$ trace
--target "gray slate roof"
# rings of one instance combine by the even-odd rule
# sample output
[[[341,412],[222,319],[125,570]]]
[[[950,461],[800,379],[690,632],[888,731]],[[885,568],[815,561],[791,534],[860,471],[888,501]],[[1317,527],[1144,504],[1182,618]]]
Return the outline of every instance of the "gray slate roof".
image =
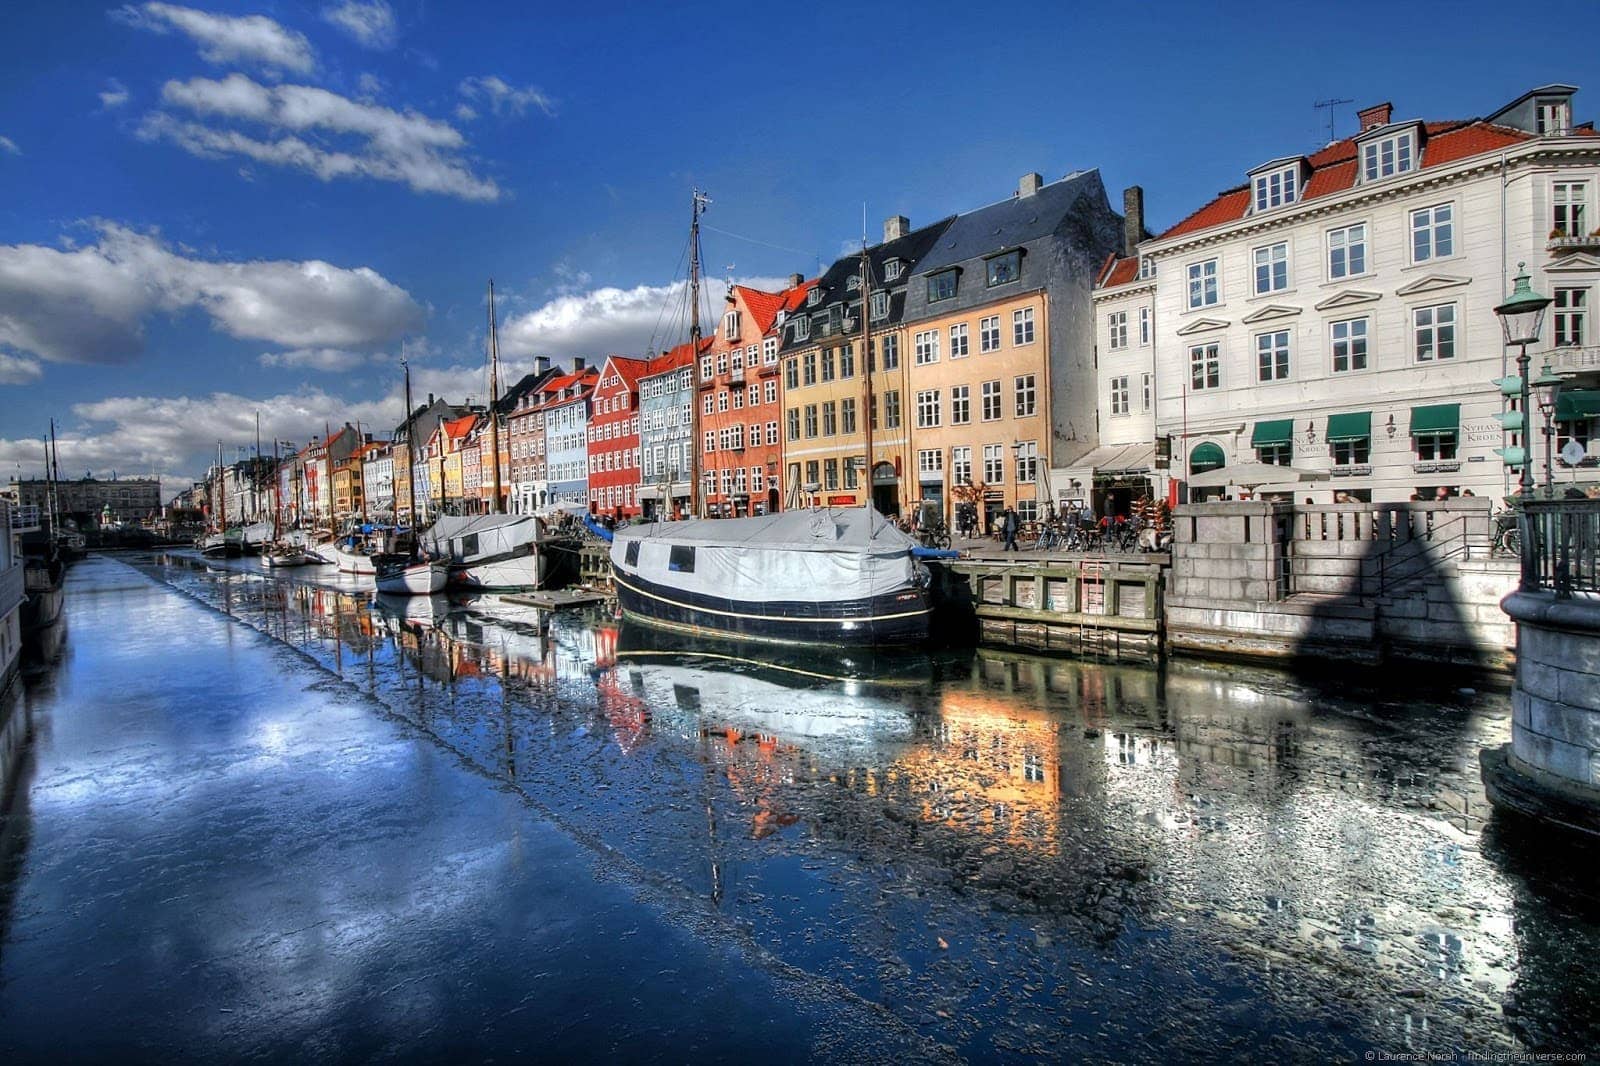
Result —
[[[1051,234],[1071,212],[1075,202],[1086,195],[1103,198],[1103,188],[1097,168],[1080,172],[1042,187],[1032,196],[1015,197],[957,216],[915,266],[916,275],[926,275],[982,257],[1023,245]]]

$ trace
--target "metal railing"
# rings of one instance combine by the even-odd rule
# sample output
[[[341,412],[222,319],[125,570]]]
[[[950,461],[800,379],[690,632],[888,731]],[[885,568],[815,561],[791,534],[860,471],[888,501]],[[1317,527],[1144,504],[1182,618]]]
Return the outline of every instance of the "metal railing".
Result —
[[[1600,594],[1600,500],[1528,500],[1523,505],[1521,519],[1522,558],[1522,589],[1532,591],[1552,590],[1558,598],[1566,598],[1575,594]]]
[[[41,520],[41,508],[37,505],[24,505],[11,508],[11,529],[19,531],[32,531],[40,528]]]
[[[21,605],[25,596],[24,581],[24,566],[19,561],[0,573],[0,619],[4,618]]]

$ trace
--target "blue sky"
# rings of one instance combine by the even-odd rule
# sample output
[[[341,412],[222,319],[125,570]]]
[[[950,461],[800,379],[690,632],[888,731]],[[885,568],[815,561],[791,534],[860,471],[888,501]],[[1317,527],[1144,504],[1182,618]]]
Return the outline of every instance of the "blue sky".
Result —
[[[682,337],[657,332],[680,270],[691,186],[708,189],[707,272],[760,281],[814,270],[859,236],[864,203],[869,234],[896,212],[918,224],[1008,196],[1020,175],[1098,166],[1114,199],[1131,182],[1145,186],[1150,228],[1163,229],[1266,159],[1316,148],[1327,140],[1326,116],[1313,102],[1339,96],[1338,134],[1352,133],[1356,108],[1392,99],[1398,118],[1481,116],[1538,83],[1583,81],[1594,65],[1535,28],[1513,55],[1501,31],[1509,9],[1480,3],[1211,5],[827,4],[445,4],[406,0],[300,0],[196,3],[10,3],[0,22],[0,469],[33,474],[47,417],[60,420],[65,471],[161,472],[170,493],[201,472],[216,443],[247,444],[259,410],[266,439],[304,440],[326,420],[397,421],[398,356],[409,353],[420,392],[483,396],[484,283],[497,279],[503,349],[511,360],[641,351]]]

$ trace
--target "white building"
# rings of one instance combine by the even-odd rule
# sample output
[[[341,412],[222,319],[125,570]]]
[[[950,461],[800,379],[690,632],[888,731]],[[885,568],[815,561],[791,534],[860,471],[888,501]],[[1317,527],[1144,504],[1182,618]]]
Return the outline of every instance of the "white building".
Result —
[[[1600,377],[1589,309],[1600,272],[1594,214],[1600,175],[1600,136],[1571,122],[1572,86],[1552,85],[1532,91],[1486,118],[1441,122],[1394,118],[1389,103],[1360,111],[1361,132],[1306,156],[1284,156],[1254,167],[1245,184],[1223,193],[1160,236],[1140,243],[1137,259],[1108,264],[1097,291],[1101,440],[1133,439],[1143,427],[1144,380],[1151,378],[1155,438],[1170,438],[1172,479],[1218,467],[1262,460],[1330,473],[1330,480],[1294,490],[1325,502],[1335,490],[1378,502],[1433,495],[1438,487],[1502,496],[1515,480],[1494,451],[1508,442],[1496,418],[1503,404],[1493,380],[1515,371],[1515,351],[1506,350],[1493,308],[1506,297],[1519,262],[1526,262],[1535,288],[1555,298],[1541,347],[1562,350],[1536,358]],[[1592,394],[1569,389],[1558,413],[1563,434],[1588,442],[1599,409]],[[1167,489],[1165,471],[1153,476],[1157,492]]]
[[[392,446],[388,444],[368,445],[364,453],[362,468],[364,498],[370,515],[393,515],[395,506],[394,489],[394,463]]]

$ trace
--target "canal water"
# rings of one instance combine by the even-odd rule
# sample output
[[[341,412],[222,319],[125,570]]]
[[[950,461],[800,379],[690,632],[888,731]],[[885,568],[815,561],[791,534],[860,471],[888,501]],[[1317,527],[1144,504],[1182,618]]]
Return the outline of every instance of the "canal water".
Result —
[[[1362,682],[1173,661],[1163,667],[1044,659],[988,649],[855,657],[675,643],[597,613],[548,613],[497,599],[378,598],[349,578],[264,574],[252,560],[220,565],[179,554],[96,558],[72,570],[62,652],[0,703],[0,1052],[8,1061],[71,1058],[798,1060],[1022,1061],[1080,1057],[1132,1061],[1258,1057],[1355,1061],[1384,1054],[1593,1050],[1600,1046],[1600,915],[1592,855],[1487,819],[1476,754],[1507,739],[1506,693],[1466,689],[1443,669]]]

